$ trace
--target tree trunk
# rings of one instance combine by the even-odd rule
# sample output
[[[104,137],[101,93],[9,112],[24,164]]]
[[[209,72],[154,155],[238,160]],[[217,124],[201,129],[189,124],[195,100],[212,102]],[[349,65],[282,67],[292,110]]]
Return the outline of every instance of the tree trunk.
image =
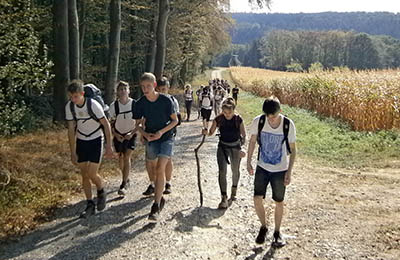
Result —
[[[166,52],[166,29],[169,13],[170,4],[169,6],[169,0],[160,0],[159,5],[159,12],[157,30],[157,35],[156,33],[157,41],[157,47],[154,73],[157,79],[161,78],[163,74],[165,64]]]
[[[151,37],[148,42],[146,54],[145,67],[145,71],[148,72],[154,72],[155,65],[156,51],[157,42],[156,39],[155,34],[157,30],[158,18],[158,14],[159,13],[154,10],[153,9],[152,21],[151,19],[150,28],[150,37]],[[155,10],[159,5],[159,0],[153,0],[154,8]]]
[[[76,0],[68,0],[68,18],[69,40],[69,46],[70,68],[70,78],[71,80],[80,78],[79,72],[80,72],[80,58],[79,29],[78,15],[77,8],[77,4]]]
[[[118,77],[118,71],[120,48],[121,21],[121,0],[111,0],[110,5],[110,27],[109,50],[109,56],[107,68],[106,82],[105,91],[105,101],[108,105],[114,100],[116,91],[115,87]]]
[[[86,20],[85,22],[86,15],[85,0],[80,0],[80,17],[79,22],[80,20],[79,33],[79,70],[80,68],[79,74],[81,79],[84,79],[83,70],[83,46],[86,29]]]
[[[53,91],[54,113],[54,121],[63,121],[65,118],[65,109],[64,109],[67,99],[66,87],[69,81],[69,52],[68,29],[68,0],[58,0],[53,3],[54,21],[55,49],[54,52],[54,63],[55,77]]]

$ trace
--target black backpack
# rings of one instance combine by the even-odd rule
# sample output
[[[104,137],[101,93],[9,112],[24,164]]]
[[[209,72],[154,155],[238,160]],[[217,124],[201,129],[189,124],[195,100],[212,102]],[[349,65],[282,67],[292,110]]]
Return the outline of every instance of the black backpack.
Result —
[[[282,145],[285,141],[288,154],[292,153],[291,152],[291,151],[288,139],[288,135],[290,126],[290,122],[288,118],[284,116],[283,119],[283,130],[284,138],[282,141]],[[265,121],[266,117],[264,113],[260,118],[258,125],[257,142],[259,146],[259,151],[258,156],[259,156],[261,148],[261,139],[260,135],[265,123]]]
[[[106,116],[108,117],[108,113],[109,107],[105,104],[103,99],[101,95],[101,90],[96,87],[95,85],[91,84],[87,84],[85,85],[84,86],[84,92],[85,92],[84,96],[86,99],[86,105],[88,112],[89,116],[96,121],[99,122],[100,120],[95,114],[92,109],[92,99],[96,100],[102,107],[104,111]],[[77,121],[75,106],[73,102],[70,102],[70,109],[74,120]],[[91,136],[93,134],[104,127],[101,123],[99,127],[99,128],[94,131],[88,135],[87,135],[83,133],[78,130],[81,134],[87,137]]]

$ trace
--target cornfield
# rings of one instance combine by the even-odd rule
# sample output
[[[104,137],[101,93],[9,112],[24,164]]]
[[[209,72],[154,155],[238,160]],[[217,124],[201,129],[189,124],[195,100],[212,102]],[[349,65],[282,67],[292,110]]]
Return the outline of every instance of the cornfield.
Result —
[[[230,70],[235,83],[245,90],[257,95],[264,97],[273,95],[279,98],[282,103],[314,111],[321,115],[340,119],[350,124],[354,130],[363,131],[372,131],[395,128],[400,129],[400,70],[385,70],[356,72],[344,69],[329,72],[301,73],[278,72],[267,70],[238,67],[232,67]]]

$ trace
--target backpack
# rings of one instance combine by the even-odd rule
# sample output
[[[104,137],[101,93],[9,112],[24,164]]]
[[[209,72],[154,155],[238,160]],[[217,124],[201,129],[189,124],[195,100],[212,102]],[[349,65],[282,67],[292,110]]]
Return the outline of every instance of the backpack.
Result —
[[[108,117],[108,113],[109,107],[105,104],[103,99],[101,96],[101,91],[95,85],[91,84],[87,84],[85,85],[84,86],[84,92],[85,92],[84,96],[86,99],[86,105],[90,118],[95,120],[95,121],[99,122],[100,120],[94,113],[92,109],[92,99],[96,100],[102,106],[106,116]],[[70,102],[70,110],[74,120],[77,121],[75,106],[73,102]],[[94,131],[88,135],[82,133],[78,130],[81,134],[87,137],[89,137],[93,134],[104,127],[101,123],[99,127],[99,128]]]
[[[181,112],[176,111],[177,113],[178,124],[175,126],[177,126],[181,125],[182,117],[180,113]],[[176,102],[174,101],[178,101],[176,99],[174,96],[170,95],[172,101],[175,107],[175,104],[179,102],[174,103]]]
[[[290,122],[288,118],[284,116],[283,119],[283,130],[284,138],[282,141],[282,145],[285,141],[288,154],[291,154],[291,151],[288,139],[289,128],[290,126]],[[259,146],[258,156],[259,156],[261,148],[261,132],[264,126],[266,117],[264,113],[260,118],[258,125],[257,142]]]
[[[202,95],[201,102],[203,106],[204,101],[207,100],[208,100],[209,105],[205,107],[212,106],[212,103],[210,91],[207,91],[205,94],[203,91]]]

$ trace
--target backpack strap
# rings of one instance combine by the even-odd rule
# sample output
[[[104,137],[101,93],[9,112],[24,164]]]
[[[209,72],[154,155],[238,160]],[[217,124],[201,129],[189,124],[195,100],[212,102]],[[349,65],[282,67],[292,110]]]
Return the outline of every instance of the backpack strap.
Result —
[[[98,122],[100,121],[94,113],[92,109],[92,99],[90,98],[86,98],[86,102],[87,102],[86,104],[88,113],[91,118]]]
[[[114,105],[115,113],[115,117],[117,117],[118,116],[120,112],[119,107],[119,101],[117,100],[115,100]]]
[[[257,160],[259,160],[259,158],[261,150],[261,132],[264,126],[265,122],[265,119],[266,117],[264,113],[263,116],[262,114],[259,120],[258,127],[257,138],[257,142],[259,146]]]
[[[292,153],[291,152],[291,151],[288,139],[288,135],[290,126],[290,122],[288,118],[284,116],[283,121],[284,119],[283,124],[283,128],[284,138],[282,142],[282,145],[284,141],[286,144],[286,146],[288,154]]]
[[[71,100],[69,106],[70,104],[70,110],[74,120],[77,121],[75,107],[75,105]]]

